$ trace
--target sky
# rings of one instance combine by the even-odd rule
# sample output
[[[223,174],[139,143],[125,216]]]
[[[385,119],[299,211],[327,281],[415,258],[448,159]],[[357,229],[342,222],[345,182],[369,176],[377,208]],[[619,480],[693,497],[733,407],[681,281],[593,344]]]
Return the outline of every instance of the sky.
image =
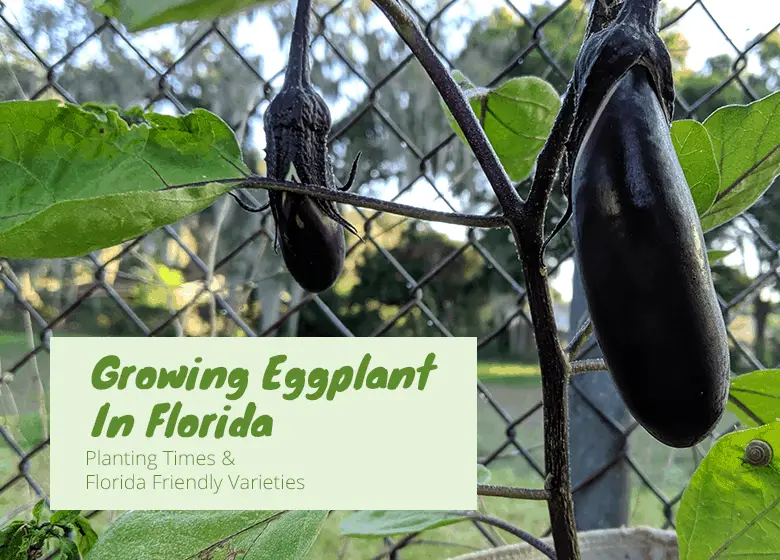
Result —
[[[780,21],[780,0],[701,0],[672,28],[683,34],[691,45],[686,63],[692,70],[701,70],[707,58],[724,53],[732,55],[736,52],[723,33],[740,49],[759,34],[767,32]],[[246,53],[263,54],[264,74],[270,75],[283,68],[287,53],[278,48],[278,38],[271,22],[267,17],[260,17],[239,27],[237,45]],[[448,19],[463,16],[482,17],[488,15],[503,0],[463,0],[453,6],[447,14]],[[438,210],[450,210],[442,200],[438,200],[431,186],[420,185],[407,193],[398,201]],[[552,279],[552,284],[565,300],[570,300],[573,263],[570,259],[560,267],[559,271]],[[137,40],[158,44],[171,41],[173,36],[170,27],[155,31],[146,32]],[[24,22],[23,0],[3,0],[12,20]],[[754,248],[747,246],[744,250],[744,264],[748,276],[756,275],[758,263]],[[465,239],[465,227],[434,224],[436,229],[456,239]],[[687,8],[694,0],[661,0],[669,8]],[[330,108],[335,122],[346,111],[348,102]],[[534,0],[511,0],[521,12],[526,12]],[[455,33],[447,47],[457,51],[464,35]],[[726,263],[737,266],[743,263],[743,256],[735,252]],[[386,19],[377,17],[376,26],[388,26]],[[756,70],[757,62],[749,59],[748,70]],[[448,186],[444,179],[438,186],[445,192]],[[81,56],[88,57],[95,55],[85,48]],[[722,34],[707,13],[722,26]],[[390,186],[387,192],[397,192],[397,187]],[[260,137],[256,145],[264,145],[264,138]],[[62,0],[49,0],[56,4]]]
[[[780,0],[705,0],[696,6],[687,14],[682,19],[676,27],[689,41],[692,47],[688,57],[688,66],[695,70],[701,69],[707,58],[716,54],[725,53],[733,54],[734,50],[709,17],[707,11],[720,24],[723,30],[738,47],[742,47],[761,33],[765,33],[780,21]],[[684,8],[691,4],[691,0],[667,0],[663,3],[669,7]]]

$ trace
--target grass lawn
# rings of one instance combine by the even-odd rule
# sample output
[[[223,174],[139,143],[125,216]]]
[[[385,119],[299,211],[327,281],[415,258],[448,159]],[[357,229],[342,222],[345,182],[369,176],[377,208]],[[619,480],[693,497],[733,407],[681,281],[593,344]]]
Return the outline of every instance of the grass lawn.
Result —
[[[20,332],[16,332],[0,331],[0,345],[7,344],[23,344],[26,339],[25,333]]]
[[[517,363],[509,362],[496,362],[480,361],[478,364],[478,374],[480,378],[492,378],[510,376],[540,376],[540,371],[538,364]]]
[[[520,385],[530,387],[541,387],[541,381],[540,370],[538,364],[480,361],[478,363],[477,374],[480,381],[505,382],[505,381],[515,385]]]

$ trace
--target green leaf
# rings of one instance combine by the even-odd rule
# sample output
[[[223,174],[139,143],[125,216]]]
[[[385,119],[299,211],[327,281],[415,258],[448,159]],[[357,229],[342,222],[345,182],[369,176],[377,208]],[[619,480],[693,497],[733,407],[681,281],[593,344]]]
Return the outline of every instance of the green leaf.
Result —
[[[100,13],[109,17],[119,18],[121,11],[120,0],[93,0],[93,8]]]
[[[780,557],[780,469],[780,423],[774,422],[765,426],[726,435],[717,441],[697,469],[683,495],[677,517],[677,533],[681,560],[769,558]],[[773,460],[767,466],[759,467],[743,462],[746,445],[753,439],[761,439],[768,443],[775,451]]]
[[[58,539],[57,545],[59,549],[58,553],[52,556],[52,560],[79,560],[80,558],[79,551],[75,542],[65,537]]]
[[[780,419],[780,369],[766,369],[740,375],[730,381],[730,399],[727,405],[730,410],[735,413],[741,422],[748,426],[756,426]]]
[[[236,184],[166,189],[170,185],[237,177],[244,168],[236,139],[229,127],[214,114],[198,109],[180,118],[145,112],[141,124],[130,126],[119,113],[92,104],[88,109],[55,101],[14,101],[0,103],[0,176],[3,186],[0,196],[0,256],[15,258],[44,258],[74,256],[117,244],[206,208]]]
[[[729,255],[737,249],[735,248],[728,250],[711,250],[707,251],[708,261],[711,266],[715,264]]]
[[[0,559],[5,560],[28,560],[30,549],[35,547],[39,549],[41,544],[38,531],[31,527],[29,524],[22,521],[13,521],[4,527],[0,533]]]
[[[483,465],[479,464],[477,466],[477,484],[486,484],[490,480],[491,476],[490,470]]]
[[[51,523],[56,525],[65,526],[69,525],[74,522],[74,520],[80,516],[80,510],[59,510],[53,513],[52,513],[50,521]]]
[[[780,91],[748,105],[733,105],[719,108],[705,120],[704,125],[711,137],[721,176],[721,185],[715,203],[702,217],[702,227],[706,232],[728,221],[750,207],[769,187],[780,172]]]
[[[538,77],[526,76],[511,79],[492,89],[480,88],[475,86],[461,73],[457,71],[452,74],[461,87],[471,107],[482,125],[489,140],[510,178],[514,181],[520,181],[529,175],[542,148],[549,134],[561,103],[560,97],[551,84]],[[465,137],[446,105],[441,101],[451,127],[465,143]]]
[[[120,516],[106,531],[87,555],[86,560],[123,560],[127,558],[142,558],[146,560],[183,560],[201,554],[209,549],[218,550],[228,548],[235,551],[243,550],[242,560],[257,560],[269,558],[276,560],[300,560],[307,552],[316,538],[328,512],[324,511],[131,511]]]
[[[41,499],[35,505],[32,510],[32,516],[36,523],[40,522],[42,514],[46,508],[45,500]]]
[[[98,536],[92,527],[90,522],[87,518],[80,516],[73,520],[73,525],[75,529],[74,538],[81,556],[85,556],[98,540]]]
[[[397,535],[428,530],[464,521],[467,517],[452,512],[440,511],[406,511],[394,510],[388,511],[372,510],[356,511],[341,522],[340,531],[342,536],[363,537],[371,537]]]
[[[169,23],[193,20],[210,20],[242,11],[254,6],[272,3],[275,0],[94,0],[93,6],[95,10],[105,15],[119,19],[130,31],[137,31]]]
[[[21,520],[15,520],[8,523],[1,528],[0,529],[0,548],[21,528],[27,524]]]
[[[313,510],[311,511],[287,511],[278,520],[272,521],[258,539],[245,536],[240,546],[250,551],[241,560],[263,560],[267,559],[292,560],[303,559],[317,538],[328,513],[326,510]]]
[[[720,182],[720,174],[713,150],[712,142],[706,129],[702,124],[692,120],[680,120],[672,122],[671,131],[671,138],[690,190],[699,216],[703,215],[713,204],[718,193]]]

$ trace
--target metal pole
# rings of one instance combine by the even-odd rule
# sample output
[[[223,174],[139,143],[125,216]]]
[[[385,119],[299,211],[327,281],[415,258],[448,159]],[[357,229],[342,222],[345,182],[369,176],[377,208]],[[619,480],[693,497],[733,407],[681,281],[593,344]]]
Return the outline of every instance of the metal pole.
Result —
[[[583,483],[621,454],[624,444],[624,436],[615,426],[625,427],[631,419],[607,371],[581,374],[573,377],[569,391],[570,437],[570,453],[573,489]],[[620,459],[600,475],[575,492],[574,497],[575,518],[578,530],[591,530],[617,527],[628,524],[630,490],[627,463]],[[578,268],[575,263],[569,332],[573,335],[587,307]],[[584,357],[593,358],[602,356],[598,346],[594,346]]]

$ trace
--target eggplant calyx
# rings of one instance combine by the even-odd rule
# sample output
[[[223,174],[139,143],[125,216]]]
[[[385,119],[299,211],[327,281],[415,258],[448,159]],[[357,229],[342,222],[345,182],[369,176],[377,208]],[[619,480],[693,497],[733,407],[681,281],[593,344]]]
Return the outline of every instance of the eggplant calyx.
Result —
[[[648,71],[652,86],[661,103],[668,123],[670,124],[674,107],[674,92],[671,59],[665,45],[657,32],[655,24],[655,12],[656,0],[627,0],[613,22],[587,39],[581,50],[575,65],[573,81],[573,91],[575,102],[574,126],[569,140],[568,147],[570,161],[574,161],[586,131],[602,109],[603,104],[622,77],[635,66],[644,66]]]

